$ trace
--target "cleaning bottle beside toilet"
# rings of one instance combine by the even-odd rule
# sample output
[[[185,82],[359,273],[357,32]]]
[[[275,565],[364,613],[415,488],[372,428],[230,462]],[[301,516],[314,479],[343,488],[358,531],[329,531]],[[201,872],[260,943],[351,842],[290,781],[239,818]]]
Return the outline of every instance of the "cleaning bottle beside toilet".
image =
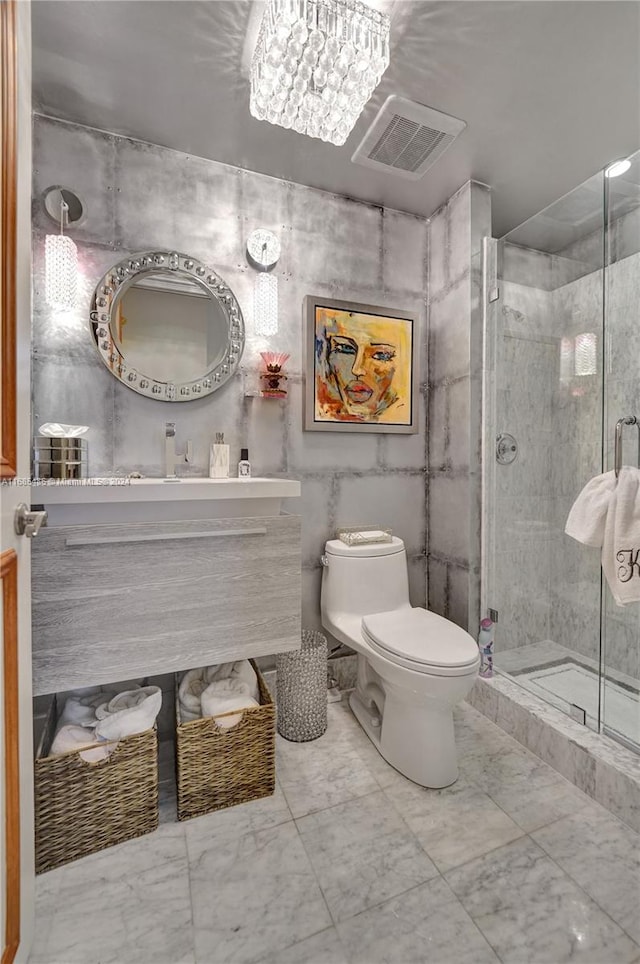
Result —
[[[478,639],[478,643],[481,659],[479,674],[481,678],[491,678],[493,675],[493,654],[494,632],[494,622],[488,617],[481,620]]]

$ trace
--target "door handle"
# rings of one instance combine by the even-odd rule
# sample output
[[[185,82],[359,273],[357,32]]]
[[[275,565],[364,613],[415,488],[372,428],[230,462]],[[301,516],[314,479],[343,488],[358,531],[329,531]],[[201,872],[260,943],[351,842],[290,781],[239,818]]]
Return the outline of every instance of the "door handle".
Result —
[[[16,534],[25,536],[31,539],[36,537],[41,527],[47,527],[48,514],[46,510],[30,510],[25,503],[20,503],[16,508],[14,515],[14,526]]]

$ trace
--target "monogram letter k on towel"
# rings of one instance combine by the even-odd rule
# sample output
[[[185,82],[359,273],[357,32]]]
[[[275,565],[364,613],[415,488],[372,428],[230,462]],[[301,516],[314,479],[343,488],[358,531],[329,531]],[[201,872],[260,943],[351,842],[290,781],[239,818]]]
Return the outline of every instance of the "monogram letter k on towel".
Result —
[[[585,486],[571,509],[565,528],[565,533],[584,545],[602,547],[602,568],[616,603],[621,606],[640,601],[640,470],[626,466],[621,469],[618,480],[612,471],[596,477]]]

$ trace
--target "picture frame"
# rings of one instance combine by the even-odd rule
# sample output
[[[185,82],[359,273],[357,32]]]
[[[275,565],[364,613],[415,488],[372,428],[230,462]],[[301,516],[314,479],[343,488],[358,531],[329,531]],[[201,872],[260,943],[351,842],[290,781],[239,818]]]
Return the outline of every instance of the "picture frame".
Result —
[[[305,354],[304,430],[315,431],[412,434],[418,433],[418,384],[417,317],[412,311],[308,295],[304,300]]]

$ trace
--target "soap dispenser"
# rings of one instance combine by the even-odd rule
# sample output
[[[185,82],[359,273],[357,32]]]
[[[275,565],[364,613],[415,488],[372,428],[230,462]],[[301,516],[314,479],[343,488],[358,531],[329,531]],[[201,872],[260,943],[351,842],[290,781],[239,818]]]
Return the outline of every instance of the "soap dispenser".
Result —
[[[210,453],[209,476],[215,479],[228,478],[230,461],[229,456],[229,445],[224,443],[224,433],[218,432],[215,437],[215,441],[210,448]]]
[[[238,464],[238,477],[242,479],[249,479],[251,476],[251,465],[247,448],[243,448],[241,451],[241,458]]]

